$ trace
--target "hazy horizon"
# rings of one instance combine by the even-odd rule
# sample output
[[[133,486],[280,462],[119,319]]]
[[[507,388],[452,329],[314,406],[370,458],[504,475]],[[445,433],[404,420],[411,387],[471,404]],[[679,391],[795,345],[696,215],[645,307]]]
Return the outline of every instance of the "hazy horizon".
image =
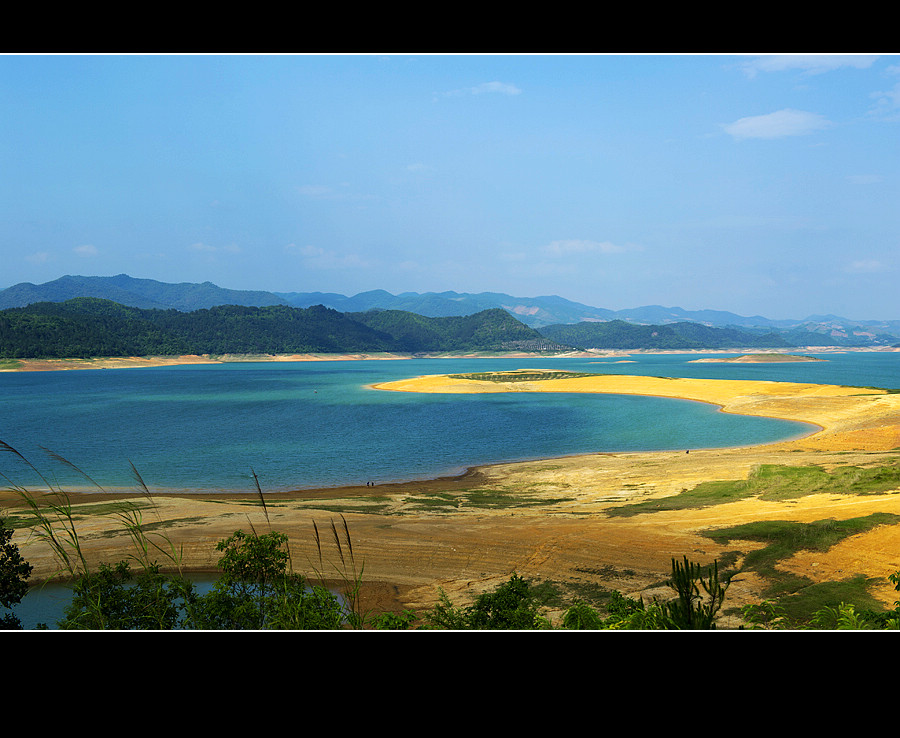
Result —
[[[900,57],[844,55],[365,55],[0,55],[2,202],[2,289],[23,282],[41,284],[68,275],[133,277],[172,283],[208,281],[227,289],[356,294],[381,288],[389,292],[500,292],[523,298],[552,295],[611,311],[653,305],[789,319],[828,313],[856,320],[898,319],[895,293],[900,195]]]

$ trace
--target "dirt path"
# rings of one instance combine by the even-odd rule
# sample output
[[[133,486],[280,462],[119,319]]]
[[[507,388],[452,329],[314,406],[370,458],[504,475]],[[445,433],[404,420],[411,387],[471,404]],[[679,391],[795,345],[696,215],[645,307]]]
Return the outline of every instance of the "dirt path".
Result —
[[[809,521],[852,518],[878,511],[900,515],[900,490],[869,496],[815,495],[779,502],[766,502],[753,498],[696,510],[662,511],[628,517],[610,517],[606,512],[619,505],[667,497],[705,481],[743,479],[760,464],[873,467],[900,456],[900,395],[877,390],[802,384],[612,376],[532,382],[471,382],[442,376],[418,378],[378,386],[384,390],[445,392],[498,391],[573,391],[657,395],[711,402],[728,411],[812,422],[822,430],[787,442],[755,447],[671,452],[599,454],[481,467],[461,477],[430,481],[265,495],[265,510],[256,495],[158,495],[144,513],[144,523],[159,523],[166,536],[184,550],[184,566],[198,571],[215,567],[215,543],[239,528],[276,529],[289,534],[295,569],[339,579],[338,554],[331,537],[331,521],[348,523],[357,564],[362,565],[372,608],[425,608],[435,603],[441,588],[459,605],[507,580],[512,573],[579,586],[601,586],[632,595],[653,593],[668,575],[672,556],[708,563],[736,545],[720,546],[702,534],[707,530],[757,520]],[[837,580],[859,573],[884,579],[900,569],[900,526],[885,526],[848,539],[824,553],[800,553],[782,565],[815,581]],[[92,561],[117,561],[129,553],[130,539],[109,510],[105,515],[87,514],[77,522],[80,538]],[[14,540],[39,577],[50,577],[57,568],[47,547],[19,531]],[[728,597],[730,607],[759,600],[765,584],[748,575],[732,585]],[[71,497],[87,512],[111,501],[92,494]],[[887,581],[873,592],[888,606],[898,597]],[[18,497],[0,495],[0,510],[19,507]],[[319,527],[324,555],[320,563],[312,523]]]

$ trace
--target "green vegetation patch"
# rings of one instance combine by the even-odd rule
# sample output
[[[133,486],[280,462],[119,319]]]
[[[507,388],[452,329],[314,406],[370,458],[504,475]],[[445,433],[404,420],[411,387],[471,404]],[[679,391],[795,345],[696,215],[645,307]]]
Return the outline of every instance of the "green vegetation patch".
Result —
[[[869,588],[880,580],[856,574],[841,580],[816,583],[805,577],[778,569],[777,564],[803,550],[824,552],[849,537],[872,530],[882,525],[900,525],[900,516],[886,513],[876,513],[871,515],[845,520],[828,519],[805,523],[786,521],[761,521],[707,532],[703,535],[722,545],[734,540],[751,540],[765,544],[762,548],[747,553],[741,565],[741,571],[754,571],[766,578],[768,586],[763,596],[775,601],[788,627],[806,626],[810,624],[815,614],[836,603],[845,603],[859,610],[876,613],[884,611],[884,605],[870,594]]]
[[[640,514],[688,509],[696,509],[735,501],[749,496],[745,481],[715,481],[705,482],[690,490],[686,489],[674,496],[647,500],[642,502],[611,508],[606,513],[611,517],[628,517]]]
[[[883,604],[869,593],[869,589],[877,580],[860,574],[838,581],[833,581],[810,584],[797,591],[778,599],[778,605],[790,623],[801,624],[811,623],[816,616],[834,607],[835,603],[844,603],[862,611],[883,612],[885,609]],[[835,624],[823,622],[821,627],[833,628]]]
[[[806,580],[776,569],[776,564],[781,560],[786,559],[803,550],[824,552],[848,537],[869,531],[879,526],[900,524],[900,516],[888,513],[874,513],[870,515],[843,520],[827,519],[806,523],[790,521],[760,521],[704,532],[705,536],[722,545],[726,545],[733,540],[755,541],[765,544],[762,548],[749,552],[742,563],[742,570],[752,570],[773,581],[773,593],[783,594],[797,590]]]
[[[813,494],[849,494],[858,495],[881,494],[900,490],[900,460],[893,460],[890,464],[867,468],[855,466],[838,467],[830,472],[817,465],[798,466],[765,464],[755,468],[745,480],[720,480],[704,482],[691,489],[670,497],[654,499],[610,509],[607,515],[623,517],[646,513],[699,508],[736,501],[747,497],[756,496],[765,501],[779,501],[794,499]]]
[[[145,509],[152,506],[148,503],[134,502],[106,502],[104,503],[93,503],[71,506],[71,512],[72,520],[77,521],[93,516],[121,515],[129,511]],[[27,514],[22,514],[14,509],[7,512],[7,526],[14,529],[33,528],[39,524],[42,516],[48,516],[55,513],[51,506],[34,510],[29,510]]]
[[[481,381],[508,382],[540,381],[558,379],[565,379],[595,376],[603,376],[596,373],[562,371],[522,370],[501,372],[480,372],[450,375],[451,378]]]
[[[510,509],[545,506],[571,501],[573,498],[565,497],[549,498],[545,496],[534,496],[527,493],[515,493],[499,490],[482,489],[469,491],[464,502],[463,506],[487,509]]]
[[[893,460],[890,464],[866,468],[855,466],[840,467],[828,472],[816,466],[792,467],[783,467],[771,465],[761,466],[751,477],[752,484],[759,489],[763,499],[772,500],[795,498],[809,494],[823,493],[836,494],[880,494],[900,489],[900,460]]]
[[[446,493],[439,493],[425,496],[416,496],[405,500],[405,505],[407,510],[427,512],[450,512],[458,510],[464,498],[460,496]]]
[[[157,532],[166,530],[184,524],[194,524],[201,525],[207,522],[206,518],[202,516],[191,516],[187,517],[179,518],[155,522],[141,522],[141,530],[145,533]],[[115,529],[102,532],[96,537],[103,538],[116,538],[127,533],[127,529]]]
[[[415,512],[451,513],[463,509],[488,509],[492,510],[513,509],[546,506],[572,501],[571,497],[551,497],[518,491],[512,492],[505,490],[479,489],[471,489],[453,493],[443,493],[409,497],[405,501],[405,510]]]
[[[342,502],[338,500],[325,500],[321,501],[305,501],[301,507],[331,512],[339,514],[346,513],[372,514],[389,513],[392,507],[390,503],[384,502],[355,504]]]

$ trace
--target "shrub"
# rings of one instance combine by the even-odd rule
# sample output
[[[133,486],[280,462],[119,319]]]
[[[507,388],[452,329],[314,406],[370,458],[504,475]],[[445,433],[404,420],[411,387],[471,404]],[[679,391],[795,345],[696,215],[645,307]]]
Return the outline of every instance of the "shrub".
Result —
[[[16,545],[11,542],[13,530],[6,526],[6,520],[0,517],[0,604],[3,608],[10,609],[21,601],[28,589],[27,580],[30,576],[33,568],[21,555]],[[16,630],[21,629],[21,620],[13,613],[5,613],[0,619],[0,629],[7,630]]]

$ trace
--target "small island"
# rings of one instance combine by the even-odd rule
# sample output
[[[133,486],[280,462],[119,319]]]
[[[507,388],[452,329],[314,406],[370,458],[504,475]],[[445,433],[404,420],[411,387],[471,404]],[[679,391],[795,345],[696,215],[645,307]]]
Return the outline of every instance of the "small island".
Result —
[[[777,363],[800,362],[809,362],[828,361],[825,359],[804,355],[782,354],[773,354],[747,354],[735,357],[722,357],[698,359],[690,361],[689,363]]]

